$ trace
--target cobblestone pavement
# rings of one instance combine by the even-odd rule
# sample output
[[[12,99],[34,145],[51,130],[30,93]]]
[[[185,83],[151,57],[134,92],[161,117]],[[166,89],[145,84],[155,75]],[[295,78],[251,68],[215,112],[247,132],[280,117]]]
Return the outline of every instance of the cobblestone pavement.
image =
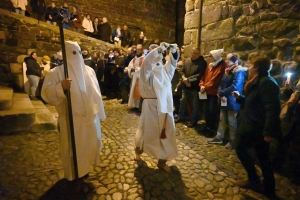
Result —
[[[134,137],[139,117],[136,113],[128,111],[127,105],[121,105],[119,100],[104,100],[107,119],[102,121],[103,149],[100,155],[100,164],[91,167],[90,173],[82,189],[76,193],[70,189],[70,183],[63,178],[63,171],[58,149],[58,134],[55,130],[44,133],[21,133],[4,136],[0,136],[0,187],[0,199],[6,200],[21,199],[80,199],[119,200],[124,199],[133,200],[152,199],[150,200],[163,199],[171,200],[176,199],[184,200],[189,199],[265,199],[262,195],[249,190],[241,189],[235,185],[236,179],[245,178],[245,171],[238,160],[234,151],[225,150],[224,146],[207,144],[207,138],[200,134],[194,129],[188,128],[181,124],[177,124],[177,143],[180,155],[167,163],[172,166],[173,172],[169,174],[156,168],[157,160],[144,154],[142,156],[143,161],[138,163],[134,161]],[[277,194],[283,199],[300,199],[300,187],[289,182],[289,180],[276,174],[276,184]]]

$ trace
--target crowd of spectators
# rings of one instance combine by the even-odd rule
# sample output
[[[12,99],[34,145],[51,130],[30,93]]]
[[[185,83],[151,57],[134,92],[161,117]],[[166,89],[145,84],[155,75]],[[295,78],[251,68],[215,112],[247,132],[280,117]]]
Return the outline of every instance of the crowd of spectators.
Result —
[[[55,2],[51,2],[49,6],[46,5],[45,0],[30,0],[30,3],[28,5],[28,0],[11,0],[13,7],[14,12],[24,15],[33,17],[41,21],[44,21],[52,25],[57,25],[57,16],[60,15],[64,16],[62,25],[64,29],[72,30],[76,32],[85,34],[87,36],[107,42],[113,44],[117,47],[123,47],[127,48],[133,45],[142,44],[147,44],[148,47],[154,41],[149,41],[142,30],[139,36],[133,36],[129,30],[127,24],[122,27],[119,23],[114,27],[111,26],[106,17],[100,18],[96,16],[92,18],[90,14],[81,13],[77,5],[69,5],[65,1],[62,6],[57,6]]]

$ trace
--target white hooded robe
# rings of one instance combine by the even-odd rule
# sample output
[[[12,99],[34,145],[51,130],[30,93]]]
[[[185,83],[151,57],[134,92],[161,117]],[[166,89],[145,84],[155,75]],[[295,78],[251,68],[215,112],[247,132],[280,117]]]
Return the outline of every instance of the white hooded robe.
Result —
[[[172,54],[170,53],[169,59],[164,66],[162,62],[163,55],[159,53],[157,48],[152,50],[145,59],[140,70],[140,91],[141,95],[144,99],[142,109],[143,110],[140,117],[138,129],[135,138],[135,144],[147,154],[156,158],[164,160],[171,159],[178,155],[175,133],[176,135],[173,113],[173,103],[171,81],[178,61],[174,59]],[[166,139],[161,139],[160,137],[166,119],[165,127]]]
[[[135,56],[131,61],[128,66],[128,73],[130,78],[132,78],[131,86],[130,91],[128,103],[128,107],[131,108],[139,108],[140,99],[135,99],[135,89],[138,79],[139,81],[140,73],[140,68],[143,61],[141,61],[141,59],[145,59],[145,56],[143,55],[139,57]],[[131,70],[134,68],[135,68],[135,71]]]
[[[84,64],[79,45],[75,42],[66,41],[66,52],[69,78],[72,80],[70,89],[73,119],[77,158],[78,168],[78,176],[79,178],[90,172],[90,165],[99,162],[99,153],[102,147],[101,138],[101,129],[100,120],[105,118],[104,108],[101,94],[97,79],[94,70]],[[63,66],[58,66],[55,68],[50,70],[47,74],[44,81],[42,89],[42,98],[50,104],[55,106],[59,115],[58,119],[59,127],[59,142],[60,152],[62,160],[65,178],[69,180],[74,180],[75,178],[73,166],[72,149],[68,123],[67,100],[60,82],[65,79]]]

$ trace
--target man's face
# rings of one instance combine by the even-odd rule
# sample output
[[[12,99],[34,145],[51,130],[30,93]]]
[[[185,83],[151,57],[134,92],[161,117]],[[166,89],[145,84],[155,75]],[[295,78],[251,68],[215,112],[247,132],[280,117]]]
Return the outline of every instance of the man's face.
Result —
[[[136,52],[137,56],[141,56],[143,53],[143,48],[141,47],[137,47]]]
[[[55,8],[55,3],[52,2],[51,5],[52,8]]]
[[[193,49],[191,53],[191,59],[194,60],[198,59],[200,56],[200,51],[196,49]]]
[[[125,31],[126,30],[129,28],[126,26],[123,27]]]
[[[116,57],[120,56],[119,55],[118,51],[114,51],[115,58]]]

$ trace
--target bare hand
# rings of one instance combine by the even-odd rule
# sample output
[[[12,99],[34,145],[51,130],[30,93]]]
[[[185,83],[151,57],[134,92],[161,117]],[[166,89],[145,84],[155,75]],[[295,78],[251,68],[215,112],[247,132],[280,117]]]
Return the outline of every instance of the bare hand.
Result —
[[[234,91],[231,93],[234,98],[239,99],[240,93],[238,91]]]
[[[205,92],[205,87],[203,86],[201,86],[200,91],[203,95]]]
[[[264,136],[264,140],[269,143],[273,141],[275,139],[273,137],[269,136]]]
[[[221,100],[224,104],[226,102],[227,98],[223,96],[222,98],[221,96]]]
[[[187,82],[188,83],[185,83],[187,87],[191,87],[191,83]]]
[[[69,79],[65,79],[61,81],[61,83],[63,90],[66,90],[71,88],[71,81],[73,80]]]
[[[187,78],[185,78],[181,81],[186,84],[189,83]]]

